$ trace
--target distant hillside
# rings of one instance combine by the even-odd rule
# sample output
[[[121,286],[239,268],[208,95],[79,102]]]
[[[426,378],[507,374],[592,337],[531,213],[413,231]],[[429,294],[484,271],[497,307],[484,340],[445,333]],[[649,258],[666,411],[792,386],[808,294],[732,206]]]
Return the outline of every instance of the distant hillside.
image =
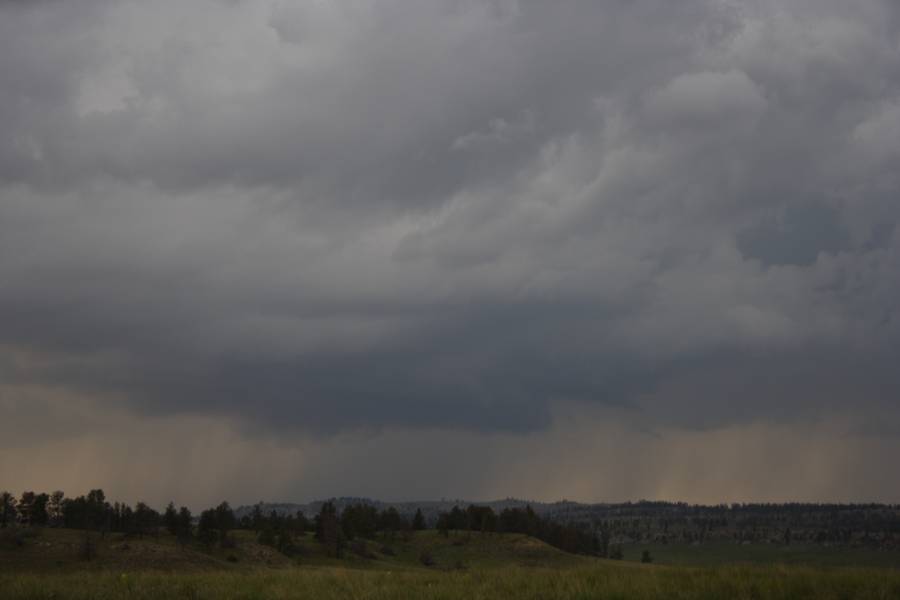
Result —
[[[215,544],[205,550],[195,541],[181,548],[175,537],[163,531],[142,537],[119,534],[90,534],[94,557],[87,561],[84,557],[85,532],[65,529],[42,528],[33,530],[20,544],[7,543],[0,534],[0,573],[79,571],[83,570],[125,572],[145,570],[180,571],[216,571],[241,569],[284,568],[294,566],[350,566],[389,570],[423,568],[422,553],[428,553],[429,567],[439,570],[450,570],[474,567],[503,567],[520,566],[561,567],[590,565],[594,559],[567,554],[539,540],[520,534],[474,534],[459,532],[445,538],[434,531],[410,532],[404,535],[379,536],[374,540],[357,539],[347,545],[343,558],[330,557],[309,531],[294,538],[290,556],[258,542],[255,532],[238,530],[231,533],[231,544],[227,549]]]
[[[460,500],[386,502],[365,498],[344,497],[333,500],[339,511],[350,505],[361,503],[371,505],[380,510],[393,507],[409,519],[418,509],[423,512],[429,527],[434,527],[440,513],[471,504],[490,507],[498,514],[505,509],[529,506],[540,516],[559,523],[582,525],[608,537],[613,543],[700,543],[718,541],[788,545],[793,542],[833,546],[860,547],[883,550],[900,550],[900,505],[870,504],[812,504],[808,503],[705,505],[650,501],[592,504],[564,501],[549,503],[513,499],[479,502]],[[264,503],[260,505],[264,513],[295,514],[301,510],[309,519],[320,511],[322,500],[306,504],[286,503]],[[253,506],[242,506],[235,511],[238,519],[251,513]]]
[[[356,504],[366,504],[381,510],[393,507],[402,515],[408,518],[413,516],[417,510],[421,510],[430,527],[436,522],[439,514],[451,510],[454,506],[465,507],[471,504],[490,507],[498,513],[507,508],[523,508],[530,505],[538,515],[547,516],[561,521],[580,520],[597,507],[608,505],[595,505],[566,501],[547,503],[515,499],[507,499],[482,502],[459,499],[448,500],[387,502],[364,497],[341,497],[330,500],[336,505],[339,512],[348,506]],[[319,512],[325,500],[319,500],[308,503],[275,503],[263,502],[258,504],[265,515],[273,511],[280,515],[296,515],[298,511],[311,518]],[[243,505],[235,509],[235,515],[237,519],[250,515],[257,505]]]

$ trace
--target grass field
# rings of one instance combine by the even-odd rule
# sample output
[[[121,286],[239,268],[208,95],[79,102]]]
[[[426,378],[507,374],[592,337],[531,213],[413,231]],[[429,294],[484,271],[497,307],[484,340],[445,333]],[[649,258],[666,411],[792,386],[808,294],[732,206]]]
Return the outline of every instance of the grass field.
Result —
[[[381,600],[408,598],[443,599],[611,599],[665,598],[670,599],[814,599],[819,600],[865,598],[892,600],[900,597],[900,574],[885,570],[822,570],[800,567],[725,567],[701,568],[611,564],[598,561],[592,566],[551,568],[537,567],[510,567],[445,571],[413,569],[399,571],[322,567],[200,573],[168,573],[152,572],[124,573],[104,572],[92,573],[0,575],[0,597],[7,599],[67,598],[100,600],[109,598],[184,599],[222,599],[305,598],[322,600],[351,598]]]
[[[800,544],[781,546],[763,543],[743,545],[726,542],[710,542],[698,545],[676,544],[632,544],[624,547],[624,560],[639,561],[644,550],[650,551],[655,563],[682,566],[713,566],[735,564],[755,564],[759,565],[778,564],[826,567],[871,567],[900,569],[900,552],[883,551],[866,548],[828,547]]]
[[[867,598],[900,599],[900,569],[887,568],[882,555],[873,567],[802,566],[788,562],[807,562],[814,565],[836,564],[831,549],[796,548],[790,560],[774,563],[761,545],[754,560],[745,560],[750,546],[717,547],[626,547],[626,558],[634,558],[647,548],[661,561],[673,563],[705,562],[706,566],[645,565],[626,561],[611,561],[568,555],[526,536],[510,534],[459,534],[444,538],[431,531],[404,538],[367,543],[362,556],[350,551],[342,560],[326,557],[309,535],[301,541],[301,555],[290,558],[255,543],[252,532],[237,532],[237,547],[206,552],[179,548],[169,536],[136,540],[112,535],[96,542],[97,557],[89,562],[78,558],[77,549],[84,535],[77,531],[47,530],[20,548],[0,547],[0,599],[91,599],[124,598],[183,599],[342,598],[383,600],[404,598],[545,599],[631,598],[840,599]],[[418,558],[427,550],[436,564],[425,568]],[[734,561],[770,564],[721,564]]]

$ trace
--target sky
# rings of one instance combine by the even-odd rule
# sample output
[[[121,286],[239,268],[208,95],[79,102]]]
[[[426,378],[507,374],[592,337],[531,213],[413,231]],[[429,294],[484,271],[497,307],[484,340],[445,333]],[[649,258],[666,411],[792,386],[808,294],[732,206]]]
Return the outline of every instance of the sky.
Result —
[[[345,495],[398,499],[521,497],[538,500],[900,501],[900,481],[894,476],[900,443],[900,4],[892,0],[421,0],[120,0],[5,0],[0,6],[0,490],[61,489],[72,495],[100,486],[114,499],[206,506],[216,502],[301,501]]]

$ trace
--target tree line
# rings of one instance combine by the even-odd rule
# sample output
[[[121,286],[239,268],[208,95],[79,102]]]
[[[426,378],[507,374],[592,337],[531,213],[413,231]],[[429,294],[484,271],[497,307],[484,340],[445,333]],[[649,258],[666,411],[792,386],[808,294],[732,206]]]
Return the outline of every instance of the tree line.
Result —
[[[399,535],[407,536],[416,531],[435,529],[446,537],[460,532],[497,533],[522,533],[538,538],[566,552],[608,556],[608,539],[587,527],[551,521],[536,514],[531,508],[506,508],[498,514],[489,506],[468,505],[465,509],[455,505],[451,510],[440,513],[434,523],[428,523],[420,508],[409,518],[393,507],[381,509],[363,502],[352,504],[339,511],[332,501],[324,502],[311,521],[301,510],[292,515],[269,511],[267,515],[259,504],[239,519],[227,501],[205,510],[195,517],[187,507],[170,502],[161,513],[141,501],[132,506],[121,502],[109,503],[102,488],[68,499],[62,491],[50,493],[24,492],[18,499],[8,492],[0,492],[0,527],[61,527],[105,534],[114,532],[136,537],[159,536],[162,531],[174,536],[181,545],[197,544],[206,549],[235,547],[233,531],[239,529],[253,531],[259,543],[270,546],[289,556],[301,551],[296,538],[311,532],[329,556],[341,558],[348,547],[357,552],[362,552],[354,542],[364,540],[388,541]]]

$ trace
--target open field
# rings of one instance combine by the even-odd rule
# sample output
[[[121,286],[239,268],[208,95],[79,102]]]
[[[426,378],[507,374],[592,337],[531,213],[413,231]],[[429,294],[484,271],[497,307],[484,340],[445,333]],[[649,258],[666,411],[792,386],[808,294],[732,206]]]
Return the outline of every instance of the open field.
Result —
[[[51,598],[94,599],[120,598],[173,599],[220,599],[305,598],[322,600],[351,598],[381,600],[408,598],[445,599],[585,599],[589,598],[626,599],[656,598],[679,599],[749,599],[753,598],[837,600],[860,598],[891,600],[900,597],[900,573],[884,570],[821,570],[797,567],[732,567],[696,568],[607,563],[599,560],[589,567],[536,568],[514,567],[443,571],[420,568],[395,571],[329,567],[316,567],[200,573],[166,573],[156,572],[120,573],[110,572],[92,573],[0,575],[0,588],[4,600]]]
[[[644,550],[650,551],[654,563],[681,566],[712,566],[742,564],[766,565],[777,564],[823,567],[871,567],[900,569],[900,552],[836,546],[826,547],[810,544],[796,544],[785,546],[762,543],[741,545],[729,542],[708,542],[699,545],[679,544],[630,544],[623,547],[624,559],[628,561],[639,561]]]
[[[313,599],[478,598],[489,599],[574,598],[731,598],[900,599],[900,570],[889,568],[850,568],[777,564],[761,545],[755,557],[747,559],[750,546],[648,547],[659,562],[704,563],[711,566],[642,565],[627,561],[609,561],[566,554],[535,539],[516,534],[455,534],[445,538],[432,530],[358,545],[341,559],[328,558],[309,534],[300,539],[298,555],[290,558],[255,542],[251,531],[235,531],[236,547],[205,552],[195,548],[181,549],[168,534],[135,539],[113,534],[95,539],[96,557],[89,562],[77,557],[83,532],[47,529],[18,549],[6,544],[0,549],[0,598],[8,600],[48,598],[99,599],[111,598],[202,599],[308,598]],[[797,548],[787,561],[823,565],[834,564],[836,556],[829,547],[817,550]],[[626,558],[637,558],[644,546],[626,547]],[[420,556],[427,550],[435,564],[429,568],[421,565]],[[727,561],[754,562],[770,564],[719,564]],[[877,556],[873,566],[888,560]]]

